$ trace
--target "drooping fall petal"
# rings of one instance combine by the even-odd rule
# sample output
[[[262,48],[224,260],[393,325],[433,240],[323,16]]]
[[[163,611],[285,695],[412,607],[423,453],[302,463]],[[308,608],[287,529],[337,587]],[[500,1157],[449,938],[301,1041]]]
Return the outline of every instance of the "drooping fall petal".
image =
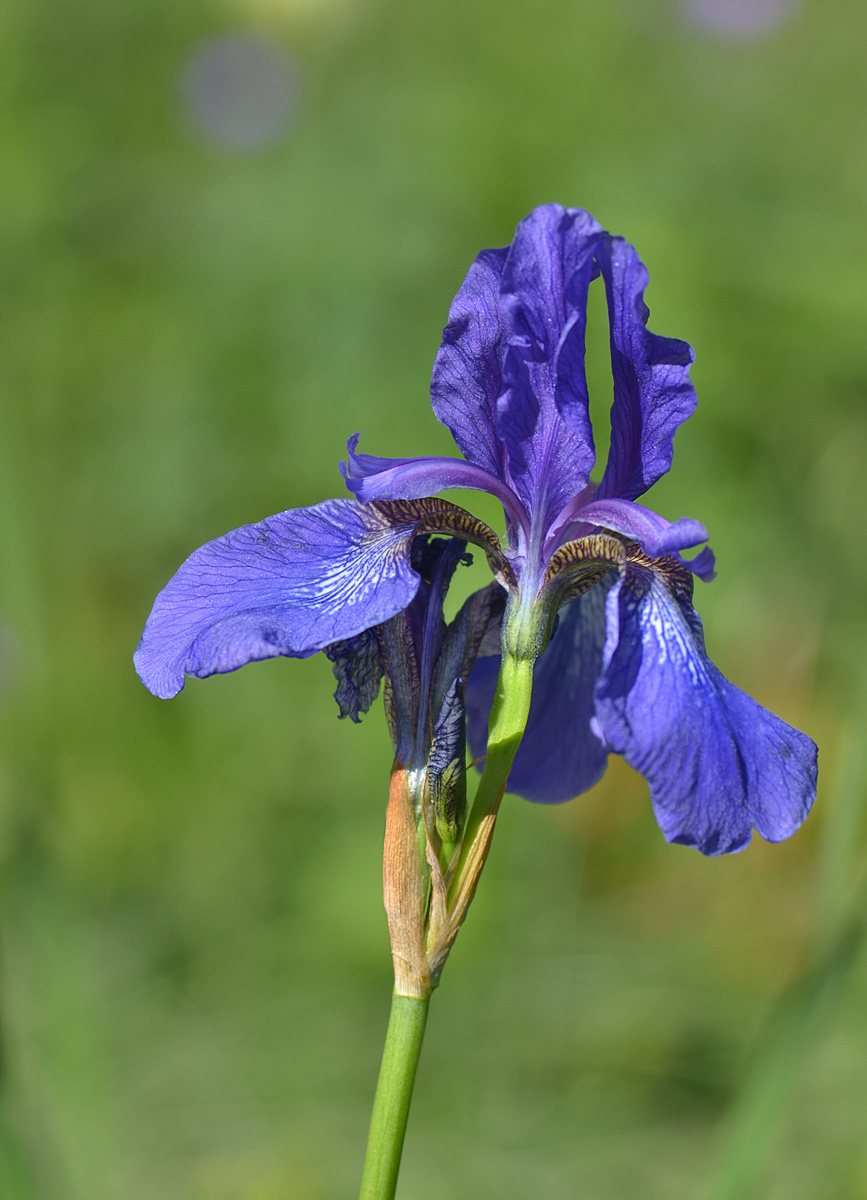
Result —
[[[691,604],[691,582],[683,566],[668,558],[662,567],[631,564],[609,593],[603,667],[595,695],[597,728],[608,749],[620,754],[647,779],[658,823],[667,840],[697,847],[703,854],[718,855],[746,847],[754,829],[772,843],[790,836],[806,818],[816,794],[817,750],[811,739],[784,722],[724,678],[706,655],[700,621]]]

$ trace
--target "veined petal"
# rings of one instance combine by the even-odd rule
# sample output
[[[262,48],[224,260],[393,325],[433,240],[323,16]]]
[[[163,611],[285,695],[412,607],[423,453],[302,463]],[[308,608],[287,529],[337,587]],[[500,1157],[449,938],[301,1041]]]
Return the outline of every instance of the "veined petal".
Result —
[[[377,500],[420,499],[451,488],[464,488],[489,492],[498,498],[511,518],[519,528],[527,529],[527,516],[514,492],[498,478],[481,468],[463,460],[446,457],[430,457],[395,459],[356,453],[359,435],[355,434],[347,442],[348,462],[339,464],[348,488],[360,502],[366,503]]]
[[[681,564],[669,558],[664,570],[632,562],[607,596],[607,632],[601,677],[595,695],[598,728],[608,748],[620,754],[647,779],[658,823],[667,840],[693,846],[709,856],[740,850],[749,842],[753,828],[772,843],[790,836],[805,818],[815,797],[817,770],[816,744],[728,682],[706,657],[700,621],[691,604],[691,579]]]
[[[472,265],[451,306],[441,345],[434,362],[431,384],[432,405],[437,418],[449,429],[466,460],[500,479],[506,480],[504,450],[496,431],[496,402],[503,389],[501,370],[502,353],[512,328],[500,300],[501,276],[508,248],[482,251]]]
[[[431,746],[427,761],[427,785],[435,816],[436,827],[441,837],[454,841],[458,837],[466,811],[466,731],[464,689],[464,680],[457,676],[451,683],[433,725]]]
[[[608,588],[603,582],[566,606],[561,612],[557,630],[535,666],[532,698],[527,728],[509,775],[508,790],[534,802],[561,803],[587,790],[601,778],[606,766],[608,752],[590,724],[594,716],[593,692],[602,668],[602,652],[605,639],[605,596]],[[488,722],[500,661],[498,657],[478,659],[470,676],[466,696],[469,744],[474,757],[485,753]]]
[[[502,303],[511,320],[512,329],[503,364],[504,391],[497,404],[497,432],[508,450],[508,470],[512,486],[542,527],[546,527],[570,498],[585,487],[595,460],[584,365],[587,290],[594,273],[594,251],[606,234],[594,219],[584,211],[551,204],[537,208],[518,226],[502,275]]]
[[[614,397],[611,413],[611,439],[608,463],[599,489],[598,498],[619,497],[632,501],[649,489],[671,467],[674,433],[692,413],[698,401],[688,373],[695,354],[687,342],[651,334],[646,328],[649,312],[643,298],[649,276],[635,249],[621,238],[611,238],[600,244],[595,257],[605,282],[609,312]]]
[[[334,696],[339,708],[341,719],[348,716],[356,723],[360,722],[361,715],[367,712],[378,696],[384,671],[379,639],[375,629],[368,629],[353,637],[325,647],[324,651],[331,662],[337,686]]]
[[[416,533],[440,534],[460,538],[481,547],[485,551],[491,570],[504,587],[515,588],[517,583],[513,568],[503,553],[499,538],[487,525],[463,509],[445,500],[433,497],[410,500],[378,501],[371,504],[389,523],[398,524],[408,521],[416,521]]]
[[[409,562],[410,547],[421,520],[408,512],[403,519],[388,516],[380,506],[364,506],[350,500],[331,500],[310,508],[291,510],[234,531],[203,546],[190,556],[157,598],[135,655],[136,668],[145,685],[156,695],[168,699],[183,688],[185,674],[201,677],[232,671],[250,662],[278,656],[305,656],[387,620],[410,604],[420,583]]]

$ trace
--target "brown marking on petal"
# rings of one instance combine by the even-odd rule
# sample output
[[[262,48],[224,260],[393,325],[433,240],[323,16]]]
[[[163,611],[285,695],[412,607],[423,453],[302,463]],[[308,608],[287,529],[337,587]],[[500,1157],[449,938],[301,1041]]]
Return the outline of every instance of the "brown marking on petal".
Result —
[[[565,568],[574,566],[580,569],[589,570],[600,567],[606,570],[623,564],[626,554],[623,543],[619,539],[603,534],[593,534],[568,543],[561,547],[551,559],[546,572],[544,583],[548,583]]]
[[[604,534],[592,534],[568,543],[561,547],[549,562],[543,585],[543,592],[557,608],[578,597],[600,582],[611,569],[624,569],[627,553],[623,543],[617,538]]]
[[[673,555],[667,555],[654,559],[645,554],[636,543],[628,543],[626,547],[626,562],[633,567],[644,568],[664,577],[667,585],[676,600],[692,604],[694,590],[694,574],[683,562]]]
[[[452,535],[467,540],[480,547],[486,552],[492,571],[508,587],[516,586],[515,576],[510,565],[504,557],[501,544],[498,537],[491,528],[462,508],[437,497],[427,497],[412,500],[375,501],[365,506],[381,515],[384,525],[391,526],[398,524],[415,525],[415,535],[423,533]]]
[[[419,668],[412,633],[404,610],[374,629],[379,642],[386,687],[384,693],[386,716],[394,748],[397,749],[403,737],[411,737],[417,718]]]

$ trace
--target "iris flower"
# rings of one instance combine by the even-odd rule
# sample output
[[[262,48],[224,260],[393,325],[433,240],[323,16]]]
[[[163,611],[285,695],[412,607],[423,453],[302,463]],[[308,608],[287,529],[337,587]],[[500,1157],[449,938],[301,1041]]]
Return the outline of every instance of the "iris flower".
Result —
[[[379,458],[357,452],[358,435],[350,439],[344,477],[354,497],[281,513],[207,544],[190,557],[158,597],[137,651],[136,664],[144,683],[158,696],[172,696],[182,688],[185,674],[202,677],[276,655],[303,657],[351,640],[409,610],[423,583],[412,552],[427,535],[444,534],[482,546],[506,600],[501,630],[501,658],[479,659],[469,680],[467,698],[471,744],[481,754],[488,711],[494,709],[488,759],[505,743],[494,734],[512,693],[526,692],[508,739],[509,789],[538,802],[559,802],[584,791],[602,775],[609,752],[619,753],[646,778],[663,836],[714,855],[744,848],[754,829],[770,842],[785,839],[804,821],[816,792],[815,743],[728,682],[707,658],[699,619],[692,605],[693,577],[713,578],[714,559],[707,547],[689,561],[681,553],[707,541],[705,527],[691,519],[669,522],[637,501],[671,467],[674,432],[696,407],[689,344],[650,333],[644,295],[648,274],[632,245],[608,233],[585,211],[546,204],[520,223],[511,246],[480,253],[454,300],[433,370],[431,394],[435,414],[450,430],[463,457]],[[595,455],[584,363],[588,288],[600,276],[607,298],[613,383],[610,453],[598,484],[591,481]],[[454,487],[487,491],[503,504],[507,537],[503,543],[485,524],[434,494]]]
[[[420,811],[425,801],[430,802],[432,818],[442,839],[456,842],[466,806],[466,745],[465,684],[480,651],[498,630],[506,596],[496,583],[470,595],[451,624],[444,621],[443,604],[457,565],[471,563],[464,540],[422,537],[414,540],[410,564],[420,577],[419,589],[407,607],[389,620],[354,637],[327,647],[325,652],[332,661],[338,686],[335,696],[342,715],[357,721],[376,699],[384,675],[386,683],[385,710],[395,752],[395,766],[405,772],[414,808]]]

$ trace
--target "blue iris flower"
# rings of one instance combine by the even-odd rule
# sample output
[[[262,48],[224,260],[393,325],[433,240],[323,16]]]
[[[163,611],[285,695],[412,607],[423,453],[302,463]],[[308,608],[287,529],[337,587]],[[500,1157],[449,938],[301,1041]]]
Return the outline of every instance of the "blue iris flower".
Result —
[[[715,564],[709,548],[687,561],[680,554],[707,541],[705,528],[692,519],[669,522],[637,501],[671,466],[674,433],[697,405],[689,371],[694,354],[687,343],[649,333],[643,296],[648,274],[632,245],[610,235],[585,211],[546,204],[520,223],[511,246],[480,253],[454,300],[432,374],[433,411],[452,433],[464,458],[385,459],[359,453],[352,437],[344,477],[355,498],[286,512],[229,534],[195,551],[158,597],[135,658],[139,674],[155,695],[174,696],[187,674],[205,676],[275,655],[305,656],[357,637],[408,610],[423,583],[412,556],[419,539],[436,532],[481,545],[507,598],[501,629],[503,654],[537,661],[529,721],[509,778],[509,789],[538,802],[559,802],[584,791],[602,775],[609,752],[619,753],[648,780],[657,820],[666,838],[714,855],[742,849],[755,829],[770,842],[786,838],[804,821],[816,793],[816,745],[724,679],[706,656],[700,621],[692,605],[693,576],[711,580]],[[614,389],[609,459],[598,486],[589,479],[595,460],[584,360],[588,288],[601,276],[607,299]],[[496,658],[479,658],[466,686],[470,744],[481,754],[498,668]],[[507,532],[504,545],[486,525],[433,494],[456,487],[488,491],[503,503]]]
[[[489,653],[492,640],[496,646],[505,597],[503,589],[494,583],[470,595],[452,622],[444,620],[443,604],[457,565],[471,562],[464,539],[417,537],[411,549],[411,565],[420,577],[419,589],[407,607],[386,622],[324,649],[332,661],[338,686],[335,696],[342,715],[357,721],[378,696],[381,680],[385,677],[385,711],[395,751],[395,766],[407,773],[409,794],[418,813],[427,802],[441,839],[456,842],[463,820],[466,802],[466,733],[465,684],[480,651]]]

